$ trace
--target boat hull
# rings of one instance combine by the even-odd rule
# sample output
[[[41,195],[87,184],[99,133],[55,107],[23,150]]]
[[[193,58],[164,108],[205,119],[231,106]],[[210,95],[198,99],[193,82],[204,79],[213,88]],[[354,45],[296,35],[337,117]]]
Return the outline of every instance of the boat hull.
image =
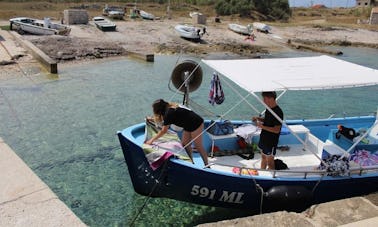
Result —
[[[278,177],[246,176],[199,168],[190,163],[172,158],[156,170],[152,170],[141,147],[142,142],[140,138],[135,141],[134,136],[144,132],[144,124],[139,124],[117,133],[127,165],[134,189],[137,193],[147,196],[169,198],[186,202],[210,206],[254,210],[262,208],[266,211],[279,210],[302,210],[313,204],[362,195],[378,191],[378,172],[360,175],[356,174],[346,177],[334,177],[328,176],[307,178],[303,177]],[[345,122],[341,120],[309,121],[315,132],[321,132],[323,126],[332,127]],[[375,119],[366,118],[364,124]],[[300,120],[300,124],[306,123]]]
[[[175,25],[175,30],[179,33],[180,37],[187,39],[194,40],[200,40],[201,38],[200,34],[199,33],[194,27],[190,27],[182,25],[177,25],[176,27]]]
[[[239,34],[246,35],[250,35],[252,32],[248,27],[236,24],[229,24],[228,28],[232,31]]]
[[[10,22],[10,26],[11,30],[15,30],[19,32],[20,33],[28,33],[36,35],[69,35],[69,34],[71,30],[70,28],[66,26],[53,23],[50,23],[49,27],[33,25],[32,22],[37,21],[33,19],[23,18],[22,17],[19,21],[16,17],[16,19],[11,19]],[[21,22],[23,21],[21,20],[30,21],[30,23]]]

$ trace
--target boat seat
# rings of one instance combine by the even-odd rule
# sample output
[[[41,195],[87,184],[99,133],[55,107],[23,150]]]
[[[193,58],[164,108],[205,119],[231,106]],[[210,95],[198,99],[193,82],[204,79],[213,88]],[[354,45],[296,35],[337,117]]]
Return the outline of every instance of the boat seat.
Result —
[[[328,157],[329,156],[337,155],[340,156],[344,155],[346,152],[345,150],[336,144],[331,141],[332,140],[327,139],[325,143],[324,143],[322,155],[322,159],[324,159]]]

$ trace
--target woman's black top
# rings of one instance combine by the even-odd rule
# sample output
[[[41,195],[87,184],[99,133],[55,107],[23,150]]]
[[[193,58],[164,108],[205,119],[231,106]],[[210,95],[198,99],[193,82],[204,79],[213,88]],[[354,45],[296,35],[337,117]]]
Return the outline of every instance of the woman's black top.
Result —
[[[183,128],[185,131],[189,131],[190,132],[194,131],[204,122],[203,118],[191,110],[186,108],[180,107],[176,107],[178,108],[169,108],[166,112],[163,118],[164,122],[165,123],[162,124],[167,125],[173,124]]]

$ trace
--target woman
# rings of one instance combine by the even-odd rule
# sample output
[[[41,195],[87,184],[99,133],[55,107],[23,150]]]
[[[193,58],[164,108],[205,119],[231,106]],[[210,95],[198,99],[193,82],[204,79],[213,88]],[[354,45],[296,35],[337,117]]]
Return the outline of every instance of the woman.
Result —
[[[193,141],[202,158],[206,167],[208,163],[207,153],[204,148],[202,142],[202,134],[204,126],[204,122],[203,118],[189,109],[178,105],[177,104],[165,102],[163,99],[157,99],[152,105],[154,116],[156,122],[162,122],[163,126],[161,130],[152,138],[145,142],[147,144],[152,144],[156,140],[165,134],[168,130],[171,124],[173,124],[183,128],[182,143],[191,159],[192,157],[192,151],[190,142]]]

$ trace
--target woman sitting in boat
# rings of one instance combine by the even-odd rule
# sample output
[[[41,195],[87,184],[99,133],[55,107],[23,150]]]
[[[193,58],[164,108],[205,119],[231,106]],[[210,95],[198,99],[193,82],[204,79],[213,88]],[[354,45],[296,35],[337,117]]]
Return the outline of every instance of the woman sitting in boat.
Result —
[[[203,118],[191,110],[183,106],[179,106],[178,104],[174,103],[169,103],[161,99],[157,99],[152,105],[155,121],[156,122],[162,122],[163,126],[161,130],[157,133],[158,134],[144,143],[148,144],[152,144],[156,140],[165,134],[168,130],[171,124],[178,126],[183,128],[183,132],[181,141],[186,150],[192,160],[192,155],[191,142],[194,141],[195,146],[199,152],[203,161],[206,167],[208,164],[208,159],[207,154],[203,146],[202,141],[202,133],[204,126],[204,122]]]

